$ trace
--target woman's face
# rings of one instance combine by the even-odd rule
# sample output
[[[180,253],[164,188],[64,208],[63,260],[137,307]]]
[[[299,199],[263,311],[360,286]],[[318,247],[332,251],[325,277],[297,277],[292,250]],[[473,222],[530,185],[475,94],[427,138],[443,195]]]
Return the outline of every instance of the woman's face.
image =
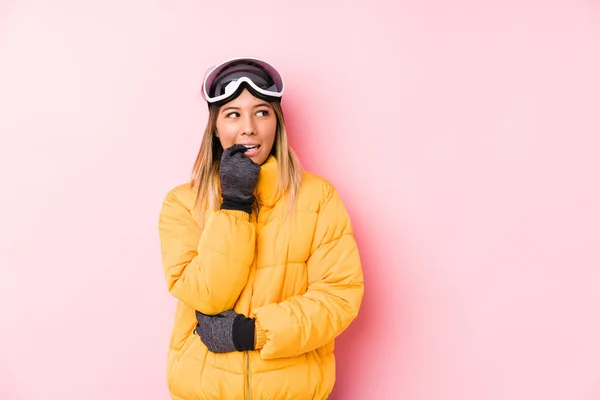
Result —
[[[268,158],[274,143],[277,125],[277,118],[271,106],[266,102],[253,96],[248,90],[244,89],[242,93],[235,99],[221,106],[218,114],[216,123],[217,135],[224,150],[235,144],[247,145],[248,149],[244,154],[253,161],[260,165]]]

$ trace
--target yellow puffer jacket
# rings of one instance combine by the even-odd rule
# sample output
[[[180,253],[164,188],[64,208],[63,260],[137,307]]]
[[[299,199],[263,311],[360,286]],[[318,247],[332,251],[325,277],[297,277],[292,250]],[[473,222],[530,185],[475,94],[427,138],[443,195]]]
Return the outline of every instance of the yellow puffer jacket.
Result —
[[[259,207],[258,215],[229,210],[205,211],[203,229],[199,217],[192,210],[196,192],[187,183],[169,191],[160,214],[159,227],[165,274],[169,290],[178,300],[168,359],[167,379],[172,398],[178,400],[245,399],[258,400],[326,399],[332,391],[335,380],[334,338],[344,331],[357,315],[363,297],[363,277],[359,255],[348,215],[339,195],[327,181],[309,173],[304,173],[295,213],[291,215],[284,200],[274,195],[277,176],[277,161],[272,156],[261,167],[255,192]],[[215,314],[230,309],[256,319],[257,351],[212,354],[193,331],[196,324],[195,310],[208,314]]]

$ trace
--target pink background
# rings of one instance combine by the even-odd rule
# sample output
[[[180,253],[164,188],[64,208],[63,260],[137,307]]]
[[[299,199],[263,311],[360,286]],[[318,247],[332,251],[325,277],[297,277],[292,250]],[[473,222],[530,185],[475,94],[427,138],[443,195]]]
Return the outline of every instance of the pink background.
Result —
[[[5,1],[0,2],[0,346],[0,400],[59,399],[63,400],[166,399],[165,364],[174,306],[162,276],[157,228],[158,211],[166,191],[188,178],[206,118],[206,107],[199,95],[201,79],[208,66],[231,56],[248,55],[266,58],[282,70],[287,82],[286,109],[292,141],[306,168],[331,180],[339,188],[353,219],[364,263],[366,293],[360,317],[338,341],[338,383],[332,399],[489,400],[599,400],[600,391],[600,5],[593,1],[301,1],[226,2],[212,1]]]

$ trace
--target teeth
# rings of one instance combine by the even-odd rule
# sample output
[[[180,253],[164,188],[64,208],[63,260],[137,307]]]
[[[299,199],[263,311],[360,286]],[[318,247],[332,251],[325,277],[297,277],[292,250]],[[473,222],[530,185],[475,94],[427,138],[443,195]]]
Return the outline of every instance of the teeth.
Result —
[[[259,145],[243,145],[248,149],[253,149],[258,148]]]

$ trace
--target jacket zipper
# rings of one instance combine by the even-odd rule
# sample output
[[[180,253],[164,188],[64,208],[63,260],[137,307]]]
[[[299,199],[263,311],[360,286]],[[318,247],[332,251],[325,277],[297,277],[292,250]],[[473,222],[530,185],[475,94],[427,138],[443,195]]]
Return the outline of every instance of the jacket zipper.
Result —
[[[250,362],[249,357],[250,359],[249,352],[245,350],[245,360],[246,358],[245,367],[245,384],[246,396],[246,400],[251,400],[250,383]],[[258,223],[258,217],[260,210],[258,199],[255,196],[256,216],[256,223]]]
[[[250,378],[249,355],[248,351],[245,352],[246,364],[245,372],[246,392],[246,398],[247,400],[251,400],[250,385]]]

